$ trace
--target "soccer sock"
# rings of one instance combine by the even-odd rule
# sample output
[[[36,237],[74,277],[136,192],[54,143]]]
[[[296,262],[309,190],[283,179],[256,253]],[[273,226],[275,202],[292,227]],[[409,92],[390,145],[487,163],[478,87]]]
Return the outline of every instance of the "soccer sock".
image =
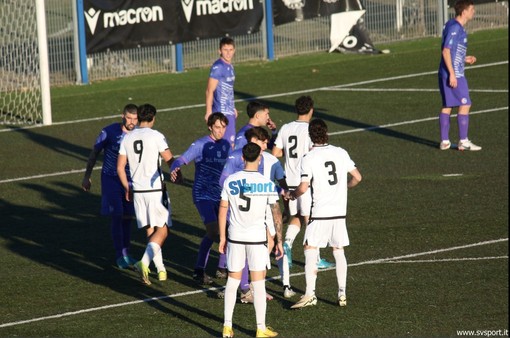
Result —
[[[226,254],[224,254],[220,253],[219,256],[218,268],[225,269],[227,268],[226,259]]]
[[[249,290],[250,286],[249,277],[249,270],[248,265],[246,260],[245,264],[244,268],[243,268],[241,277],[240,286],[241,290],[244,292],[248,290]]]
[[[449,140],[450,119],[450,115],[441,112],[439,115],[440,132],[441,140]]]
[[[166,271],[166,269],[164,265],[162,252],[161,247],[157,244],[152,242],[149,244],[152,244],[154,248],[156,245],[159,249],[158,251],[154,250],[155,252],[155,254],[152,261],[153,261],[155,265],[158,272],[162,271]]]
[[[142,258],[142,262],[145,266],[149,266],[150,262],[153,260],[155,255],[160,251],[161,251],[161,247],[156,243],[150,241],[147,245],[146,249]]]
[[[120,215],[112,215],[111,224],[111,234],[115,251],[116,257],[117,258],[123,257],[123,253],[122,251],[123,247],[122,230],[122,216]]]
[[[469,116],[470,115],[459,114],[457,116],[457,120],[459,132],[459,136],[460,140],[464,140],[468,139]]]
[[[289,223],[285,236],[285,241],[291,248],[296,237],[300,230],[300,227],[296,225],[291,223],[290,225]]]
[[[233,277],[228,277],[225,289],[224,302],[224,326],[232,327],[232,321],[234,309],[237,299],[237,289],[240,283],[240,280],[232,278]]]
[[[207,235],[205,236],[204,236],[202,240],[199,248],[197,261],[195,267],[195,268],[200,269],[205,269],[208,259],[210,250],[212,246],[213,242]]]
[[[264,330],[266,329],[265,322],[266,312],[267,306],[266,295],[265,280],[261,280],[253,282],[252,281],[253,289],[254,305],[256,317],[257,327],[259,329]]]
[[[123,218],[122,221],[122,255],[124,256],[128,256],[129,254],[130,243],[131,237],[131,226],[132,220],[129,218]]]
[[[289,270],[288,259],[286,255],[282,255],[284,256],[278,260],[277,259],[277,263],[281,277],[283,287],[284,286],[287,286],[286,285],[290,287],[290,278],[289,274],[290,274]]]
[[[345,249],[341,248],[337,250],[333,250],[333,254],[335,258],[336,264],[336,272],[339,289],[339,296],[342,294],[346,295],[345,294],[346,289],[347,269],[347,263],[344,250]]]
[[[318,249],[308,249],[304,251],[305,257],[305,274],[306,288],[305,295],[309,296],[314,294],[316,285],[317,273],[317,265]]]

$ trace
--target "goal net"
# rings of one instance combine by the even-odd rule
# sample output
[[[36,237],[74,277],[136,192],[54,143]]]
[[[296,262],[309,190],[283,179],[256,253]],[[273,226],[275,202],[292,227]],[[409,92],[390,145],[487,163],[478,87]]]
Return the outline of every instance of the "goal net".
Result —
[[[51,107],[49,93],[49,76],[47,56],[46,29],[44,9],[44,0],[0,0],[0,124],[8,125],[51,124]]]

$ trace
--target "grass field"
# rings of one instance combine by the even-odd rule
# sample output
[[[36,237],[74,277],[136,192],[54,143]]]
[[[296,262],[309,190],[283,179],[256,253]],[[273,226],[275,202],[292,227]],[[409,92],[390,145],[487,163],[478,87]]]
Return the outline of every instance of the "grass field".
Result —
[[[508,328],[508,29],[471,33],[468,53],[477,56],[478,63],[466,69],[473,102],[469,137],[484,148],[481,152],[438,151],[438,113],[441,105],[437,85],[440,39],[426,39],[376,47],[391,49],[390,55],[352,55],[320,53],[282,59],[270,63],[236,64],[236,89],[239,127],[246,123],[245,100],[256,97],[270,105],[272,118],[279,126],[294,119],[293,102],[300,94],[312,95],[316,104],[315,116],[327,120],[331,143],[347,149],[365,179],[349,193],[348,226],[351,244],[346,250],[349,265],[346,309],[336,304],[336,279],[334,270],[320,272],[317,284],[318,306],[299,310],[288,309],[299,296],[289,301],[283,297],[276,266],[269,270],[267,289],[276,298],[268,303],[267,322],[284,337],[377,336],[477,336],[502,333]],[[193,284],[191,276],[199,242],[205,231],[190,198],[194,167],[184,167],[185,185],[169,185],[174,213],[174,228],[163,250],[170,280],[143,286],[136,272],[116,269],[109,231],[109,219],[99,216],[100,194],[100,163],[94,172],[92,193],[83,193],[80,186],[88,154],[100,128],[119,119],[120,109],[128,102],[154,104],[159,110],[155,128],[166,134],[172,153],[181,154],[192,141],[207,133],[203,120],[207,68],[179,74],[160,74],[52,90],[53,126],[19,129],[0,126],[1,163],[0,168],[0,336],[119,336],[171,336],[194,337],[220,336],[223,322],[223,301],[216,298],[216,291],[223,286],[221,281],[206,290]],[[234,319],[236,337],[255,335],[254,306],[237,303]],[[296,240],[291,281],[300,296],[305,290],[302,232]],[[144,234],[133,227],[133,256],[141,258],[145,245]],[[457,142],[456,118],[452,117],[451,140]],[[212,275],[218,256],[213,252],[209,265]],[[321,256],[333,260],[330,249],[324,249]]]

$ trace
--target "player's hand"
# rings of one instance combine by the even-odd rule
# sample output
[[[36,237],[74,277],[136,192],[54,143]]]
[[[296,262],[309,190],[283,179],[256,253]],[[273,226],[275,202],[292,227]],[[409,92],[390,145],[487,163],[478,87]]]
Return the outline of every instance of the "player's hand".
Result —
[[[205,121],[207,124],[209,116],[213,113],[208,113],[206,112],[204,116]]]
[[[170,174],[170,178],[173,183],[180,184],[183,182],[183,178],[182,173],[180,169],[181,168],[175,168]]]
[[[282,258],[284,254],[283,245],[281,241],[279,241],[275,246],[275,247],[274,251],[276,260],[278,260]]]
[[[220,239],[219,246],[219,248],[218,249],[221,254],[225,254],[226,240],[224,239]]]
[[[91,182],[90,178],[84,178],[82,182],[82,189],[87,192],[90,191],[91,187]]]
[[[465,59],[465,63],[470,64],[470,65],[474,64],[477,60],[475,56],[466,56]]]
[[[273,132],[277,129],[277,125],[273,122],[269,116],[268,119],[266,123],[266,126]]]

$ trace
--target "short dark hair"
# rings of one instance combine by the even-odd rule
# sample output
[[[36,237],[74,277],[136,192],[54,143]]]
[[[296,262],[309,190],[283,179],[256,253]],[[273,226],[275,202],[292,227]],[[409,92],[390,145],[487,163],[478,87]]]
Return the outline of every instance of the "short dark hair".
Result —
[[[265,128],[261,127],[253,127],[247,130],[246,130],[244,134],[247,141],[250,142],[250,140],[254,137],[257,139],[263,141],[271,139],[268,132]]]
[[[128,104],[123,108],[123,114],[129,113],[133,114],[137,114],[138,107],[134,104],[130,104],[132,103]]]
[[[226,125],[228,125],[229,122],[227,118],[223,113],[219,112],[213,112],[208,118],[207,122],[207,126],[210,127],[214,125],[217,120],[219,120],[225,124]]]
[[[468,8],[469,6],[474,5],[474,1],[472,0],[457,0],[454,5],[455,12],[455,16],[460,16],[464,10]]]
[[[257,160],[259,156],[261,151],[261,147],[255,143],[248,143],[242,148],[242,152],[244,160],[248,162],[253,162]]]
[[[298,115],[303,115],[307,114],[310,110],[314,108],[314,103],[313,99],[309,96],[300,96],[295,102],[295,110]]]
[[[257,112],[268,109],[270,108],[266,105],[258,101],[250,101],[247,105],[247,109],[246,107],[248,117],[251,118],[253,118]]]
[[[220,39],[219,46],[220,50],[224,45],[231,45],[235,47],[235,43],[233,38],[229,37],[224,37]]]
[[[309,124],[308,130],[311,139],[314,144],[324,144],[328,143],[328,129],[326,123],[321,119],[313,119]]]
[[[156,109],[153,105],[149,104],[143,104],[138,107],[137,111],[138,121],[141,122],[152,122],[157,113]]]

